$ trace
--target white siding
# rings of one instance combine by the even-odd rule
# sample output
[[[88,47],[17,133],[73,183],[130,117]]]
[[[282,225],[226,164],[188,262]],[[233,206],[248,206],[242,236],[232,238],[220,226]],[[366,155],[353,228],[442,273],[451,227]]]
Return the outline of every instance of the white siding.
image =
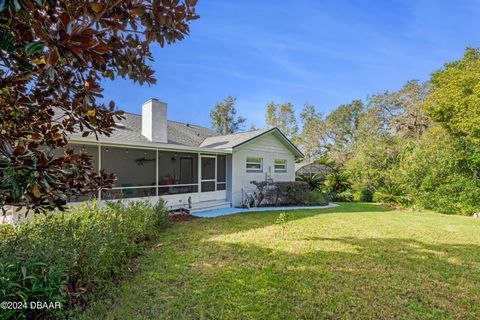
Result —
[[[252,181],[264,181],[268,175],[275,181],[295,181],[295,171],[294,169],[295,157],[274,135],[270,134],[253,141],[234,151],[232,157],[232,165],[233,169],[232,176],[232,201],[234,206],[240,206],[242,198],[242,189],[248,192],[254,192],[256,187],[249,183]],[[263,158],[263,171],[253,173],[246,170],[246,157],[259,157]],[[287,172],[279,173],[275,173],[274,164],[274,159],[282,159],[287,160]]]

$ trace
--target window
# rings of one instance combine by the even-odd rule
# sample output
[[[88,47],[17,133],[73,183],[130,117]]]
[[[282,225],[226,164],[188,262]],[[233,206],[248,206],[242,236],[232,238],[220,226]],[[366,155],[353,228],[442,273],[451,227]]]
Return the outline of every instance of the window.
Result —
[[[281,159],[275,159],[275,172],[287,172],[287,160]]]
[[[263,172],[263,158],[255,157],[247,157],[246,162],[246,168],[247,172]]]

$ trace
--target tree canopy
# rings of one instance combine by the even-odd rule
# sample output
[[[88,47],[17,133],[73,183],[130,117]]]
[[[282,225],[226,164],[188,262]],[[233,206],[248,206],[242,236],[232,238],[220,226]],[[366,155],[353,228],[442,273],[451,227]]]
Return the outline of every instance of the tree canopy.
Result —
[[[293,104],[290,102],[279,104],[274,102],[270,102],[267,106],[266,118],[266,122],[267,128],[277,127],[290,139],[296,139],[298,132],[298,126],[294,110]]]
[[[134,0],[80,1],[76,0],[56,1],[5,0],[0,2],[0,157],[0,205],[21,205],[38,210],[42,208],[62,208],[67,195],[88,193],[111,185],[115,177],[105,172],[98,173],[93,169],[90,156],[86,154],[74,154],[72,150],[66,150],[63,156],[55,157],[47,150],[65,147],[71,134],[81,132],[85,135],[111,135],[115,126],[115,119],[122,119],[122,112],[115,109],[114,101],[105,105],[102,101],[102,90],[100,82],[104,78],[127,78],[141,84],[155,84],[154,72],[149,65],[153,58],[149,45],[154,42],[162,46],[182,40],[189,34],[189,22],[199,17],[195,11],[195,0],[176,0],[148,1]]]
[[[454,135],[465,137],[480,144],[480,50],[469,47],[461,60],[446,64],[443,68],[432,75],[431,82],[433,89],[425,104],[428,115]]]
[[[297,141],[307,161],[330,161],[339,174],[331,176],[321,188],[324,192],[329,192],[333,199],[341,200],[382,201],[390,205],[404,206],[409,205],[451,213],[471,214],[480,210],[480,53],[478,49],[468,48],[462,59],[448,63],[441,69],[433,73],[430,80],[424,83],[417,80],[409,81],[397,91],[386,91],[369,96],[364,100],[355,100],[336,108],[325,117],[309,104],[305,106],[300,115],[302,129]],[[267,106],[267,124],[271,126],[281,124],[278,105],[272,103]],[[340,178],[345,184],[345,189],[332,188],[332,182]],[[287,114],[290,124],[296,124],[292,107]]]
[[[313,105],[305,104],[300,116],[302,127],[301,133],[298,139],[299,147],[303,150],[306,161],[312,161],[319,158],[325,153],[324,147],[325,143],[324,139],[325,135],[325,124],[323,120],[323,114],[319,113]]]
[[[212,124],[212,128],[217,132],[223,134],[223,135],[230,134],[240,131],[242,129],[246,119],[237,115],[237,111],[235,106],[236,98],[229,96],[221,102],[216,104],[216,106],[210,112],[210,116]]]

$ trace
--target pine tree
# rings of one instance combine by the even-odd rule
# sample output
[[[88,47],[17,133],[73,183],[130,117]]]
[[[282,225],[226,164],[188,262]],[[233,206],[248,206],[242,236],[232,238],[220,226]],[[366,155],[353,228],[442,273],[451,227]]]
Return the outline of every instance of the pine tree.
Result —
[[[221,102],[216,104],[216,106],[212,109],[210,113],[210,117],[212,122],[212,128],[217,132],[223,135],[230,134],[240,131],[243,127],[245,121],[247,120],[242,117],[237,116],[237,111],[235,106],[236,98],[229,96]]]

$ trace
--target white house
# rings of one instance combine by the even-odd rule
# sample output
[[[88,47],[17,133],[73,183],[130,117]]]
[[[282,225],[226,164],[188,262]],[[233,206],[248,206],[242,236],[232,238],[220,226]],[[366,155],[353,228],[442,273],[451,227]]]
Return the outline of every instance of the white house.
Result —
[[[194,210],[242,205],[242,193],[254,191],[255,187],[249,182],[270,179],[274,181],[295,181],[295,158],[303,156],[296,146],[277,128],[252,131],[229,135],[220,135],[207,128],[190,124],[167,120],[167,105],[155,99],[151,99],[142,105],[142,115],[126,113],[125,119],[118,123],[115,131],[110,137],[100,136],[98,141],[93,137],[72,136],[70,147],[87,152],[93,156],[94,166],[99,170],[103,169],[117,175],[117,181],[112,189],[89,197],[81,196],[69,201],[74,202],[82,201],[93,197],[101,200],[146,198],[155,202],[160,197],[164,198],[170,208],[187,207],[190,199]]]

